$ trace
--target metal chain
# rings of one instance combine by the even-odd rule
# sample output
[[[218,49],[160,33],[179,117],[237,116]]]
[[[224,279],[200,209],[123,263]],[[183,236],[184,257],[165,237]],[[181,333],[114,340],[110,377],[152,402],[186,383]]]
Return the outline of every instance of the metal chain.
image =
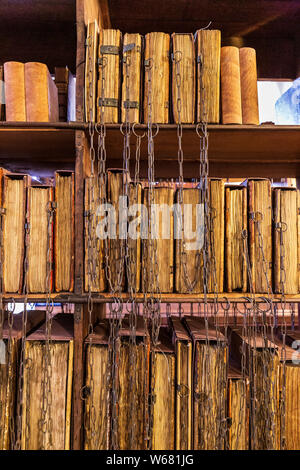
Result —
[[[23,391],[24,385],[24,376],[26,361],[26,345],[27,323],[28,314],[27,310],[28,298],[28,274],[29,264],[28,257],[29,251],[30,237],[29,214],[26,212],[25,229],[25,246],[24,269],[24,307],[22,315],[22,332],[21,343],[20,360],[18,382],[17,402],[16,421],[16,433],[13,445],[14,450],[21,450],[22,432],[25,432],[25,450],[27,445],[30,432],[30,430],[28,422],[25,423],[25,431],[22,430],[22,416],[24,408],[24,401],[26,403],[26,398]]]
[[[51,356],[52,346],[51,332],[52,328],[52,320],[54,304],[51,298],[52,278],[53,273],[52,269],[53,263],[53,221],[55,208],[55,204],[53,201],[49,201],[47,205],[47,259],[46,288],[46,321],[45,340],[43,360],[42,385],[41,420],[40,418],[39,427],[41,449],[46,450],[53,450],[53,430],[52,407],[53,402],[52,387],[52,360]]]

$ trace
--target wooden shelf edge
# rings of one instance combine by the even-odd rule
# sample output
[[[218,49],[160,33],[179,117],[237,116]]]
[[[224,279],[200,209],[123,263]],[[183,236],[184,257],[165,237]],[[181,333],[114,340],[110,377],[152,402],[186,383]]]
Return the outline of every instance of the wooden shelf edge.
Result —
[[[161,294],[160,299],[162,303],[204,303],[204,294],[185,294],[171,293],[169,294]],[[84,304],[88,302],[88,294],[78,295],[77,294],[64,292],[64,293],[51,293],[51,299],[55,303],[65,303]],[[249,293],[224,293],[218,293],[218,302],[221,303],[226,304],[227,301],[235,303],[241,303],[248,302],[251,296]],[[114,301],[114,297],[109,293],[93,294],[93,303],[111,303]],[[6,303],[14,301],[17,302],[21,302],[25,299],[24,294],[3,294],[3,301]],[[29,294],[27,300],[29,302],[46,302],[47,298],[47,294]],[[286,294],[285,299],[286,303],[300,303],[300,294]],[[259,303],[266,303],[268,298],[268,294],[255,294],[255,300]],[[142,303],[144,300],[144,294],[140,293],[137,293],[135,298],[137,302]],[[273,294],[272,299],[275,303],[280,303],[281,299],[281,294]],[[122,293],[121,296],[123,302],[129,301],[129,295],[126,293]],[[207,294],[207,299],[209,303],[214,302],[214,294]]]

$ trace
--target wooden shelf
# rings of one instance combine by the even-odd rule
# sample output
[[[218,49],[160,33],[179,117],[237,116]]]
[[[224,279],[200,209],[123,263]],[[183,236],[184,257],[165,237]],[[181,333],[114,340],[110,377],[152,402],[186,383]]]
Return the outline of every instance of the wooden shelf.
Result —
[[[172,293],[168,294],[161,294],[161,303],[202,303],[204,300],[204,294],[185,294]],[[63,292],[61,293],[51,293],[51,299],[57,303],[67,303],[82,304],[88,302],[88,294],[79,295],[73,293]],[[236,293],[219,293],[218,298],[219,302],[223,302],[225,304],[227,299],[231,302],[238,303],[242,303],[251,297],[249,293]],[[97,304],[102,303],[109,303],[113,302],[113,296],[109,293],[93,294],[93,303]],[[28,302],[45,302],[47,298],[47,294],[28,294]],[[13,299],[17,302],[21,302],[24,301],[24,294],[4,294],[3,298],[6,303]],[[293,295],[286,295],[286,303],[300,303],[300,294]],[[257,302],[266,302],[267,294],[255,294],[255,298]],[[145,296],[141,293],[136,293],[136,302],[143,302]],[[122,293],[121,297],[124,303],[129,300],[129,295],[126,293]],[[280,302],[281,297],[280,294],[274,294],[273,297],[274,302]],[[214,294],[207,294],[208,302],[214,302]]]
[[[209,176],[220,177],[300,177],[300,126],[286,126],[264,125],[257,126],[241,125],[209,125]],[[177,147],[176,125],[161,125],[158,134],[154,139],[155,149],[155,178],[178,178]],[[198,174],[197,162],[199,161],[199,139],[195,131],[195,125],[184,125],[182,144],[184,152],[184,178],[196,178]],[[123,137],[120,131],[120,124],[107,125],[106,148],[110,166],[122,167],[121,151],[123,143]],[[141,151],[141,177],[147,177],[147,136],[142,140]],[[135,136],[131,137],[132,164],[134,166]],[[136,132],[146,132],[146,125],[136,125]]]
[[[53,176],[53,172],[59,169],[74,170],[75,166],[75,130],[81,127],[75,123],[20,123],[0,122],[0,165],[11,171],[28,173],[33,176],[38,175],[44,177]]]

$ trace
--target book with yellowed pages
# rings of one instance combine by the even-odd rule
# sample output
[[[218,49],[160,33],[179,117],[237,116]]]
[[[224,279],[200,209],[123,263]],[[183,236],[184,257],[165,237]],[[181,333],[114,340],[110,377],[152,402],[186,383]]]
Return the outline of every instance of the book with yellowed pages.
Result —
[[[226,401],[227,355],[228,351],[227,344],[227,340],[221,332],[214,327],[205,324],[204,319],[192,317],[184,317],[184,323],[192,338],[193,342],[193,449],[197,450],[223,450],[225,446],[226,422]]]
[[[50,348],[50,366],[45,366],[45,360],[47,344],[46,337],[46,326],[45,322],[38,329],[28,336],[25,347],[25,367],[23,391],[22,434],[21,446],[22,450],[38,450],[45,449],[70,450],[71,408],[73,365],[73,314],[58,314],[52,320]],[[52,431],[43,421],[43,415],[46,423],[52,422]],[[48,387],[45,382],[46,375],[50,375]],[[42,403],[50,404],[44,407]],[[42,398],[45,393],[45,402]]]
[[[249,447],[249,378],[243,375],[240,368],[240,364],[232,362],[230,359],[228,371],[228,383],[227,396],[229,428],[228,431],[228,448],[231,450],[247,450]]]
[[[1,404],[0,411],[0,425],[1,429],[0,438],[0,450],[8,450],[12,448],[14,436],[14,431],[16,431],[15,415],[16,397],[16,393],[18,382],[18,375],[19,355],[21,346],[23,325],[23,313],[13,314],[8,314],[6,311],[5,315],[0,342],[1,359],[0,362],[0,400]],[[41,310],[27,311],[26,334],[27,334],[45,319],[45,312]]]
[[[57,171],[55,174],[55,222],[54,245],[55,267],[55,289],[57,292],[64,291],[72,291],[74,284],[74,226],[75,222],[74,213],[74,173],[66,171]]]
[[[192,340],[186,329],[178,317],[171,317],[169,321],[170,331],[175,349],[176,373],[176,391],[175,389],[176,403],[175,432],[176,446],[176,450],[188,450],[192,448],[192,382],[193,378],[192,371]]]
[[[153,406],[153,421],[152,444],[152,450],[175,450],[175,351],[167,328],[161,326],[157,346],[152,345],[151,358],[151,385],[155,398]]]
[[[27,175],[17,174],[13,174],[4,172],[3,181],[2,204],[4,212],[3,221],[3,291],[10,293],[21,293],[23,282],[23,264],[24,258],[26,201],[27,189],[30,179]]]
[[[52,261],[53,223],[54,218],[50,219],[51,206],[53,199],[53,187],[38,185],[31,185],[28,189],[28,200],[27,209],[30,232],[29,244],[27,253],[28,261],[28,292],[33,293],[45,293],[48,289],[52,290],[52,272],[48,273],[48,264],[51,256],[51,263]]]

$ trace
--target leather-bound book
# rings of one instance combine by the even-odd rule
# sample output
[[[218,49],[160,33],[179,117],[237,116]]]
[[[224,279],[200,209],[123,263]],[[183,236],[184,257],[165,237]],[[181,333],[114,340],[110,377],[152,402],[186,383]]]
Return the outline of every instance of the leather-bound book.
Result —
[[[11,61],[4,63],[4,70],[5,92],[5,101],[6,121],[26,121],[26,111],[25,88],[25,68],[23,63]]]
[[[273,235],[274,279],[274,290],[276,293],[295,294],[299,293],[299,274],[297,257],[295,254],[298,248],[298,241],[297,218],[298,214],[297,199],[297,190],[294,188],[277,188],[273,190],[273,216],[274,220]]]
[[[100,215],[98,212],[100,197],[100,190],[98,178],[85,178],[85,211],[86,215],[85,220],[85,230],[84,234],[85,250],[85,291],[99,292],[103,292],[106,288],[105,265],[105,244],[103,238],[97,236],[97,228],[100,222]]]
[[[74,173],[65,171],[57,171],[55,175],[55,226],[54,247],[55,269],[55,289],[57,292],[64,291],[72,291],[74,283],[74,226],[75,222],[74,215]]]
[[[85,385],[89,391],[85,401],[85,420],[86,424],[84,430],[84,450],[108,450],[110,443],[109,428],[110,430],[110,402],[111,396],[108,379],[108,375],[110,371],[108,344],[109,340],[109,320],[101,320],[94,328],[93,333],[87,337],[85,342],[86,352],[86,377]]]
[[[247,229],[247,188],[243,186],[230,186],[225,187],[225,208],[225,258],[226,280],[227,292],[239,291],[242,292],[247,292],[247,268],[244,253],[244,240],[245,232]]]
[[[248,179],[248,216],[249,238],[249,246],[253,288],[255,293],[268,293],[268,283],[271,289],[272,285],[272,207],[271,184],[269,179]],[[263,264],[263,256],[265,259],[265,267]],[[266,269],[267,276],[264,274]]]
[[[195,52],[193,34],[182,34],[173,33],[171,38],[172,42],[172,98],[173,118],[175,123],[178,123],[179,119],[178,110],[180,111],[180,117],[181,123],[194,123],[195,119]]]
[[[148,410],[147,401],[149,397],[149,364],[150,346],[148,334],[144,325],[144,320],[140,317],[137,318],[136,338],[136,345],[132,346],[130,339],[131,334],[128,317],[122,320],[122,327],[119,333],[118,362],[119,398],[117,412],[117,428],[116,439],[119,450],[142,450],[146,449],[146,426],[148,414]],[[131,444],[131,436],[132,426],[135,426],[135,443]],[[131,373],[136,384],[136,389],[134,394],[131,385]],[[132,399],[135,411],[133,418],[131,412]],[[136,361],[133,367],[131,358],[134,353]]]
[[[121,122],[140,123],[141,103],[141,86],[142,80],[141,82],[142,49],[143,43],[141,34],[131,34],[125,33],[123,40],[123,70],[122,91],[121,114]]]
[[[48,250],[50,249],[49,254],[52,258],[53,228],[53,221],[48,221],[50,205],[53,200],[53,188],[46,186],[31,185],[28,189],[28,201],[27,210],[29,217],[30,236],[27,257],[28,255],[28,291],[31,293],[43,293],[47,292],[48,288],[52,289],[52,270],[49,279],[47,279],[48,270],[47,265],[49,261],[48,256]]]
[[[4,75],[4,66],[2,65],[0,65],[0,121],[5,121],[5,94]]]
[[[239,48],[232,46],[221,47],[221,91],[222,113],[222,124],[242,124],[242,112],[241,91],[240,68],[240,63]]]
[[[3,207],[5,214],[3,218],[3,288],[5,292],[14,293],[20,293],[22,289],[23,277],[23,270],[25,234],[26,197],[29,178],[27,175],[17,174],[5,174],[3,178]]]
[[[24,405],[22,416],[22,439],[21,446],[22,450],[38,450],[45,449],[70,450],[71,426],[71,408],[73,365],[73,316],[69,314],[58,314],[52,320],[50,348],[50,364],[45,371],[45,359],[47,345],[46,340],[46,324],[44,323],[27,338],[25,349],[25,368],[23,392],[23,401]],[[44,412],[46,424],[51,418],[52,424],[52,432],[44,423],[42,427]],[[43,407],[43,393],[50,406]],[[48,373],[50,377],[48,387],[44,382]]]
[[[169,123],[169,70],[170,36],[167,34],[159,32],[147,33],[145,39],[145,58],[144,63],[145,67],[144,102],[144,122],[146,123],[150,120],[154,123]]]
[[[233,360],[229,362],[228,375],[228,383],[227,398],[229,423],[228,436],[228,448],[231,450],[247,450],[249,446],[249,378],[245,376],[243,377],[241,370],[241,364],[235,363]]]
[[[188,450],[192,448],[192,381],[193,377],[192,364],[192,340],[180,319],[176,317],[170,317],[170,328],[172,336],[172,340],[175,348],[176,366],[176,407],[175,430],[175,434],[176,450]]]
[[[240,68],[241,88],[242,116],[243,124],[252,124],[259,125],[258,93],[257,86],[257,77],[256,54],[255,48],[244,47],[239,49]]]
[[[220,61],[221,39],[221,31],[205,29],[203,30],[198,30],[196,34],[198,71],[197,74],[197,122],[219,123],[220,119]]]
[[[76,121],[76,107],[75,78],[67,67],[55,67],[55,83],[57,87],[58,93],[59,117],[59,121]]]
[[[152,346],[152,371],[151,375],[152,389],[155,397],[155,401],[153,407],[153,417],[152,450],[175,450],[175,352],[166,327],[161,327],[157,346]]]
[[[6,311],[4,318],[2,333],[0,344],[1,353],[0,370],[1,381],[0,382],[0,399],[1,403],[0,412],[0,424],[1,428],[0,439],[0,450],[7,450],[12,449],[14,437],[13,433],[17,430],[17,424],[15,419],[16,403],[16,395],[19,372],[18,368],[23,326],[23,313],[13,314],[12,325],[8,319],[8,315]],[[45,319],[45,312],[39,310],[27,312],[27,318],[25,334],[27,334]]]
[[[142,275],[143,291],[152,292],[170,293],[173,292],[174,278],[174,240],[173,236],[174,230],[173,224],[174,216],[172,209],[174,198],[174,189],[169,186],[161,186],[152,188],[153,194],[153,201],[148,200],[151,198],[148,186],[144,190],[143,198],[144,204],[147,208],[149,217],[151,216],[151,226],[144,221],[144,225],[143,230],[149,235],[143,240],[142,247]],[[152,207],[152,203],[157,205]],[[148,208],[153,207],[153,209]]]
[[[34,62],[29,62],[25,64],[25,85],[26,107],[26,121],[31,122],[31,121],[42,122],[55,122],[59,121],[58,106],[58,92],[54,81],[52,78],[46,65],[42,63]]]
[[[210,222],[211,224],[210,247],[210,256],[212,260],[215,256],[215,269],[214,266],[214,262],[212,263],[210,277],[210,293],[218,292],[222,293],[224,289],[224,234],[224,220],[225,218],[224,213],[225,199],[224,180],[217,178],[211,178],[209,187],[210,191],[211,218]]]
[[[98,76],[97,99],[97,121],[102,122],[102,112],[103,114],[103,122],[108,123],[119,123],[120,94],[121,86],[120,60],[121,46],[121,33],[119,30],[107,29],[100,29],[99,36],[98,63]]]
[[[97,83],[97,64],[98,42],[99,28],[96,20],[88,22],[87,30],[86,49],[85,74],[85,88],[84,92],[85,100],[85,120],[88,122],[95,122],[97,118],[96,117]]]
[[[227,341],[223,334],[211,326],[206,327],[203,319],[191,317],[184,317],[184,322],[193,340],[193,420],[193,448],[196,450],[223,450],[225,445],[225,438],[226,396],[227,364]]]

